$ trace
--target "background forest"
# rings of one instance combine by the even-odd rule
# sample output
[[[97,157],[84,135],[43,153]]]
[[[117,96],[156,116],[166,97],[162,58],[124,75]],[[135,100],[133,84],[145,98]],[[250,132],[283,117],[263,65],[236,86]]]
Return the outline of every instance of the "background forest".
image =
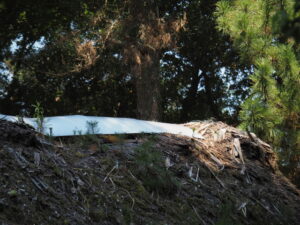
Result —
[[[34,112],[34,105],[40,103],[46,116],[73,114],[126,117],[181,123],[193,120],[216,119],[238,126],[257,135],[272,145],[278,154],[283,172],[299,185],[300,171],[300,41],[300,3],[296,0],[237,0],[233,1],[221,0],[125,0],[66,0],[62,1],[0,0],[0,112],[6,114],[32,116]]]

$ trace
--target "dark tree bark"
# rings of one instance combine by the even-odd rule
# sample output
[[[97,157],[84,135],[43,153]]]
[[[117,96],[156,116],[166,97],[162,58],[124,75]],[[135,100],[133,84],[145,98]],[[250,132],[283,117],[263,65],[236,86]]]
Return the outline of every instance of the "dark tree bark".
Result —
[[[131,72],[136,82],[137,104],[137,116],[139,119],[150,120],[159,120],[161,115],[160,104],[161,100],[160,89],[160,75],[159,71],[160,67],[160,60],[162,52],[172,49],[176,47],[178,33],[183,27],[186,22],[186,15],[184,14],[179,17],[179,14],[171,18],[168,11],[164,8],[164,4],[153,1],[129,0],[131,1],[125,1],[126,10],[123,12],[129,12],[129,15],[125,14],[123,16],[117,27],[123,27],[116,32],[117,43],[120,43],[123,49],[123,56],[124,62],[130,66]],[[114,39],[113,26],[111,26],[108,30],[109,39]],[[162,6],[162,10],[160,10],[159,6]]]
[[[191,112],[192,114],[193,108],[193,107],[195,104],[196,99],[198,90],[199,83],[200,81],[201,75],[197,74],[199,73],[199,69],[197,68],[193,70],[192,77],[191,86],[187,94],[187,96],[184,100],[182,106],[181,122],[182,121],[187,121],[191,119],[192,117]]]
[[[147,52],[139,54],[140,61],[138,61],[133,64],[131,69],[135,79],[136,84],[137,98],[137,115],[139,119],[152,120],[156,121],[160,119],[160,103],[161,99],[160,92],[160,75],[159,71],[160,65],[160,54],[156,51],[147,51]]]
[[[207,73],[203,73],[205,88],[205,92],[206,96],[207,104],[210,108],[210,110],[212,114],[215,119],[220,120],[222,119],[220,115],[220,111],[219,111],[218,107],[214,101],[215,101],[215,99],[213,95],[213,80],[210,76],[209,78],[209,74],[206,72]]]

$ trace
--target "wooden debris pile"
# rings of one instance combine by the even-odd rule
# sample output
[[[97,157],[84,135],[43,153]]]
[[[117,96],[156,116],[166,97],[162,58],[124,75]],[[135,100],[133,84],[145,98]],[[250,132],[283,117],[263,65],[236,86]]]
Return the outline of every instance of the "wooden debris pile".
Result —
[[[185,124],[204,137],[204,139],[188,138],[177,135],[163,134],[149,135],[145,134],[123,135],[112,137],[92,135],[73,138],[48,140],[39,138],[31,129],[25,126],[0,120],[0,224],[147,224],[201,224],[205,225],[222,224],[262,224],[285,224],[298,225],[300,220],[300,193],[277,169],[276,156],[269,145],[258,139],[255,135],[244,132],[220,122],[204,121]]]

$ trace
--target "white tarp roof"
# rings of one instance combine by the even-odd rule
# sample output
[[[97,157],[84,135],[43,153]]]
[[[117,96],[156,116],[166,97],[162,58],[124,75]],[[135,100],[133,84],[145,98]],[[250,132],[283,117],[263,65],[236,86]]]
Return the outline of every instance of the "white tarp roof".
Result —
[[[163,133],[178,134],[191,137],[199,138],[203,138],[200,134],[196,134],[192,129],[181,125],[149,121],[140,120],[128,118],[102,117],[91,116],[75,115],[70,115],[66,116],[44,117],[44,129],[43,133],[49,135],[50,133],[50,128],[51,128],[53,136],[71,136],[81,134],[86,134],[89,128],[88,123],[89,122],[96,124],[94,131],[95,134],[119,134],[142,133]],[[24,122],[32,126],[37,129],[36,119],[32,118],[27,118],[23,118]],[[0,114],[0,118],[14,122],[18,121],[18,117],[14,116],[9,116]]]

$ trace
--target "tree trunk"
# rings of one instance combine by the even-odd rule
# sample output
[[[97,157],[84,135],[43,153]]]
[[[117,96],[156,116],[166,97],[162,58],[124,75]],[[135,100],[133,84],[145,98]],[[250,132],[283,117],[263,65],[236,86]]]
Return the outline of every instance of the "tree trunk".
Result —
[[[210,108],[212,115],[215,119],[220,120],[222,119],[220,115],[220,111],[219,111],[218,107],[214,101],[215,99],[213,95],[213,88],[212,79],[206,71],[205,73],[203,73],[205,87],[205,91],[206,95],[207,104]]]
[[[188,91],[187,96],[183,101],[182,106],[181,121],[184,122],[188,121],[188,120],[192,119],[193,110],[193,106],[194,107],[197,95],[199,83],[201,75],[197,74],[199,73],[199,69],[197,67],[192,73],[192,77],[191,86]]]
[[[136,85],[137,99],[137,116],[139,119],[150,120],[156,121],[160,119],[160,102],[161,98],[160,93],[160,76],[159,72],[160,64],[160,54],[155,51],[148,51],[145,53],[140,52],[139,56],[140,60],[136,60],[131,69],[133,74],[135,78]]]

